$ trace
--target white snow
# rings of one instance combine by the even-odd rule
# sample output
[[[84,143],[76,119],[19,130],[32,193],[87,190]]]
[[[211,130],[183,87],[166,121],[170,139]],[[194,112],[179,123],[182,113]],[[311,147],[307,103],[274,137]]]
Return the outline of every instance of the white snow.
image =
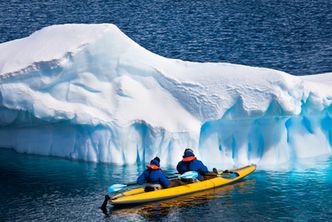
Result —
[[[91,25],[81,24],[48,26],[26,38],[0,44],[0,147],[10,147],[20,152],[57,156],[92,161],[112,162],[119,164],[145,162],[157,154],[162,158],[162,165],[170,164],[174,165],[180,160],[184,149],[189,146],[195,150],[197,156],[209,165],[222,167],[252,163],[263,165],[275,165],[303,158],[331,153],[332,139],[332,73],[299,77],[275,70],[224,63],[197,63],[165,58],[148,51],[131,40],[115,26],[110,24]]]

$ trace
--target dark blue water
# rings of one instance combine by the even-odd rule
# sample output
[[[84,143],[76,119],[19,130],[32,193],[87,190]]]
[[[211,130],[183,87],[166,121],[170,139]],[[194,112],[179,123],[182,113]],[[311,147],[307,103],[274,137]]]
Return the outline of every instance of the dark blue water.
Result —
[[[277,69],[297,75],[332,72],[332,0],[273,0],[183,1],[167,0],[135,1],[130,0],[112,1],[91,0],[77,1],[36,1],[10,0],[12,1],[0,1],[0,43],[24,37],[39,29],[52,24],[75,23],[114,23],[131,38],[147,49],[163,56],[193,61],[207,62],[226,62]],[[105,217],[98,208],[101,204],[107,187],[114,183],[125,183],[134,181],[143,167],[87,163],[53,158],[19,154],[7,149],[0,149],[0,221],[125,221],[138,220],[191,221],[195,220],[208,221],[214,220],[245,221],[332,221],[332,157],[307,160],[296,164],[286,171],[259,170],[241,182],[233,185],[168,201],[150,204],[134,208],[117,210],[109,209],[111,213],[109,217]]]
[[[5,149],[0,149],[0,221],[120,221],[144,221],[148,220],[161,221],[280,221],[332,221],[332,157],[324,157],[305,160],[285,171],[276,171],[259,169],[241,182],[209,191],[202,192],[167,201],[153,203],[125,209],[115,209],[109,208],[110,216],[105,216],[98,208],[102,203],[107,187],[114,183],[126,183],[134,181],[143,168],[134,166],[129,167],[106,164],[97,164],[66,160],[55,158],[21,154]]]
[[[66,1],[12,0],[10,1],[0,1],[0,42],[3,42],[26,36],[43,27],[54,24],[73,23],[114,23],[130,37],[144,47],[163,56],[193,61],[226,62],[272,68],[298,75],[319,73],[332,71],[332,0],[232,0],[223,1],[213,0],[198,0],[186,1],[164,0],[119,0],[102,0]]]

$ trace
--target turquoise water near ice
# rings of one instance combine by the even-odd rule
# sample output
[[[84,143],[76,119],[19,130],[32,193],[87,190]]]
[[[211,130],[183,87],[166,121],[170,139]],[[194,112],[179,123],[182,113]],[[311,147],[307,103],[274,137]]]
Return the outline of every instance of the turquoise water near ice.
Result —
[[[98,164],[74,161],[50,157],[45,157],[34,155],[19,154],[9,149],[0,149],[0,221],[155,221],[264,221],[332,221],[332,156],[304,160],[287,167],[283,170],[260,169],[240,182],[231,185],[170,200],[152,203],[124,209],[114,209],[109,205],[109,216],[105,216],[99,208],[103,201],[108,186],[115,183],[126,183],[134,181],[145,166],[120,166],[109,164]],[[166,167],[167,173],[171,175],[172,167]]]

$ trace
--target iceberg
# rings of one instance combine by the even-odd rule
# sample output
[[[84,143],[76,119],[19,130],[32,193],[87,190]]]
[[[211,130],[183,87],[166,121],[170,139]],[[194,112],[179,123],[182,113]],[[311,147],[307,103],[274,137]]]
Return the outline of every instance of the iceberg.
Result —
[[[331,153],[332,141],[332,73],[319,74],[308,76],[293,76],[284,72],[271,69],[224,63],[197,63],[162,57],[143,48],[132,40],[112,24],[66,24],[46,27],[25,38],[7,42],[0,44],[0,147],[14,149],[18,152],[53,156],[97,162],[104,162],[120,164],[133,164],[146,162],[157,155],[162,159],[162,165],[174,165],[181,159],[184,148],[192,146],[196,155],[209,165],[227,166],[254,163],[262,165],[275,165],[297,161],[298,159]]]

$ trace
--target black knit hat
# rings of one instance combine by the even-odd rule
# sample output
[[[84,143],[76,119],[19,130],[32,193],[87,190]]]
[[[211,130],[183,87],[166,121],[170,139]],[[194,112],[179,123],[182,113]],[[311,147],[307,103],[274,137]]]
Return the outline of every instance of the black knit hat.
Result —
[[[190,148],[186,148],[184,152],[184,153],[188,151],[192,152],[193,154],[193,150]]]
[[[160,158],[159,157],[155,157],[154,160],[158,161],[160,164]]]
[[[195,156],[192,149],[188,148],[186,148],[184,152],[183,158],[185,158],[191,156]]]
[[[150,161],[150,164],[153,165],[158,165],[156,166],[160,167],[160,158],[158,157],[156,157]]]

